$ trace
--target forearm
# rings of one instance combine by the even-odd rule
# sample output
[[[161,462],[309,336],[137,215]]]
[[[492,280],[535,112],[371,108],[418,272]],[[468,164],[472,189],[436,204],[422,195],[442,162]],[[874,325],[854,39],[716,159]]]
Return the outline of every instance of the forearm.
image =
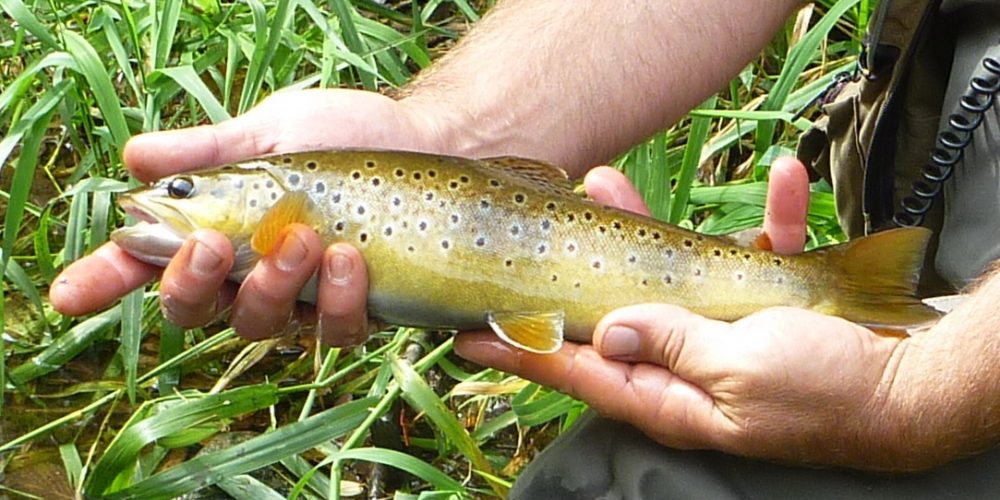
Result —
[[[460,45],[406,89],[406,101],[428,110],[436,118],[430,121],[442,138],[444,149],[455,154],[480,157],[511,154],[545,160],[568,168],[574,174],[605,161],[675,120],[720,87],[760,51],[800,1],[775,0],[598,0],[582,5],[561,0],[508,0],[500,2]]]
[[[1000,272],[993,271],[973,292],[966,302],[928,331],[914,336],[902,343],[887,369],[878,399],[885,403],[880,422],[881,430],[889,441],[886,448],[897,455],[895,469],[908,470],[925,468],[985,450],[1000,441],[1000,315],[996,313],[1000,298]]]

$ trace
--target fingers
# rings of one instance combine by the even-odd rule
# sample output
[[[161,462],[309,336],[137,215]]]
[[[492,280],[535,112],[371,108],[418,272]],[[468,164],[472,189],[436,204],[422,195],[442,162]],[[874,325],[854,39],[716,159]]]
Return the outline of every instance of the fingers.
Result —
[[[798,160],[792,157],[784,157],[776,160],[771,167],[765,211],[764,230],[769,239],[773,251],[780,254],[794,254],[802,252],[806,239],[806,221],[809,199],[809,178],[804,165]]]
[[[725,342],[724,335],[731,327],[729,323],[708,319],[680,307],[666,304],[641,304],[618,309],[605,316],[596,327],[592,341],[596,350],[604,357],[621,361],[650,363],[658,365],[697,383],[706,358],[711,358]]]
[[[366,265],[360,252],[348,244],[341,243],[330,246],[324,254],[318,285],[317,306],[318,326],[324,343],[334,346],[347,346],[359,344],[367,338],[368,330],[366,306],[368,290],[368,279]]]
[[[220,310],[219,293],[233,264],[233,252],[232,245],[226,237],[218,232],[207,230],[199,230],[191,235],[167,266],[162,277],[160,291],[162,312],[169,321],[178,326],[188,328],[205,325],[212,321]]]
[[[293,224],[282,230],[276,250],[261,259],[240,288],[232,308],[231,324],[242,337],[252,340],[258,340],[282,332],[287,326],[291,319],[299,292],[316,271],[322,257],[322,245],[318,235],[312,229],[300,224]]]
[[[56,279],[50,288],[49,297],[54,308],[62,314],[76,316],[96,311],[107,307],[132,290],[153,279],[159,272],[159,268],[136,260],[115,244],[107,243],[91,254],[69,265]]]
[[[259,119],[262,114],[252,112],[218,124],[143,134],[134,137],[127,143],[123,153],[125,163],[134,176],[144,182],[149,182],[159,178],[179,172],[236,161],[269,153],[273,148],[271,125],[268,121]]]
[[[455,351],[461,356],[472,361],[499,369],[556,389],[586,402],[601,414],[633,424],[661,443],[669,446],[686,448],[701,447],[714,442],[714,437],[726,420],[718,414],[711,397],[697,386],[661,367],[646,363],[635,364],[606,359],[589,346],[567,343],[558,353],[544,355],[532,353],[514,348],[503,342],[490,332],[462,333],[456,339]]]
[[[649,216],[650,212],[642,197],[624,174],[610,167],[598,167],[589,171],[584,180],[584,186],[588,195],[599,203],[622,209],[643,215]]]

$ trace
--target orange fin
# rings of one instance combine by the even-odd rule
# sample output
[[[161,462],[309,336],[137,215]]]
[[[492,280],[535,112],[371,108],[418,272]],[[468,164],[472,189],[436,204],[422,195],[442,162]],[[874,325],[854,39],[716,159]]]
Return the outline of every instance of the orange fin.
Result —
[[[260,255],[265,255],[269,253],[278,241],[281,230],[292,223],[300,223],[312,226],[317,218],[311,198],[303,191],[288,192],[265,213],[251,238],[251,248]]]
[[[898,228],[884,231],[850,241],[845,244],[817,251],[827,254],[828,264],[834,271],[836,295],[832,300],[817,305],[814,309],[823,313],[835,315],[863,325],[884,330],[891,329],[902,330],[926,325],[937,320],[942,313],[920,301],[915,294],[927,244],[932,232],[924,228]]]
[[[486,166],[500,170],[512,176],[538,184],[564,191],[573,192],[573,183],[569,180],[568,175],[563,169],[541,161],[509,156],[480,159]]]
[[[556,312],[499,312],[487,314],[487,321],[492,330],[505,341],[517,347],[534,353],[547,354],[558,351],[563,343],[565,314],[561,311]]]

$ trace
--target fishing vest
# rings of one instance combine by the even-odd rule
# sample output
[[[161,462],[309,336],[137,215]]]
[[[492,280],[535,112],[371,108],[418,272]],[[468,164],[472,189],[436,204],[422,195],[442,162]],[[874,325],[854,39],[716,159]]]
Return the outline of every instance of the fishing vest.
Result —
[[[914,191],[928,188],[924,175],[936,146],[937,134],[947,126],[949,103],[956,103],[981,62],[984,52],[1000,40],[1000,0],[882,0],[871,22],[856,73],[838,83],[824,99],[823,114],[800,140],[798,156],[830,182],[834,189],[839,221],[850,238],[895,226],[894,217],[906,214],[900,202],[915,203]],[[1000,103],[986,112],[984,123],[975,130],[950,178],[937,186],[944,191],[920,217],[923,226],[934,230],[921,286],[924,293],[941,293],[964,285],[983,271],[1000,253],[1000,167],[1000,114]],[[977,165],[968,165],[975,156]]]

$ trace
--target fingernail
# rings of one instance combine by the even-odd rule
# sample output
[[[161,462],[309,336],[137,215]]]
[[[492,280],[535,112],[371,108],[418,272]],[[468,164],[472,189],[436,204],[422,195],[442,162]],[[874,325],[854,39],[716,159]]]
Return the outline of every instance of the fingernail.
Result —
[[[304,244],[294,233],[288,232],[284,238],[278,251],[276,266],[281,270],[285,272],[290,272],[306,258],[306,249]]]
[[[334,251],[327,259],[326,272],[327,278],[330,283],[334,285],[342,286],[348,284],[353,265],[351,259],[338,251]]]
[[[639,332],[629,327],[615,325],[608,328],[601,339],[601,355],[607,358],[626,359],[634,359],[638,353],[640,344]]]
[[[222,257],[215,252],[211,247],[199,241],[195,240],[192,250],[190,260],[191,269],[201,275],[208,275],[217,270],[222,261]]]

